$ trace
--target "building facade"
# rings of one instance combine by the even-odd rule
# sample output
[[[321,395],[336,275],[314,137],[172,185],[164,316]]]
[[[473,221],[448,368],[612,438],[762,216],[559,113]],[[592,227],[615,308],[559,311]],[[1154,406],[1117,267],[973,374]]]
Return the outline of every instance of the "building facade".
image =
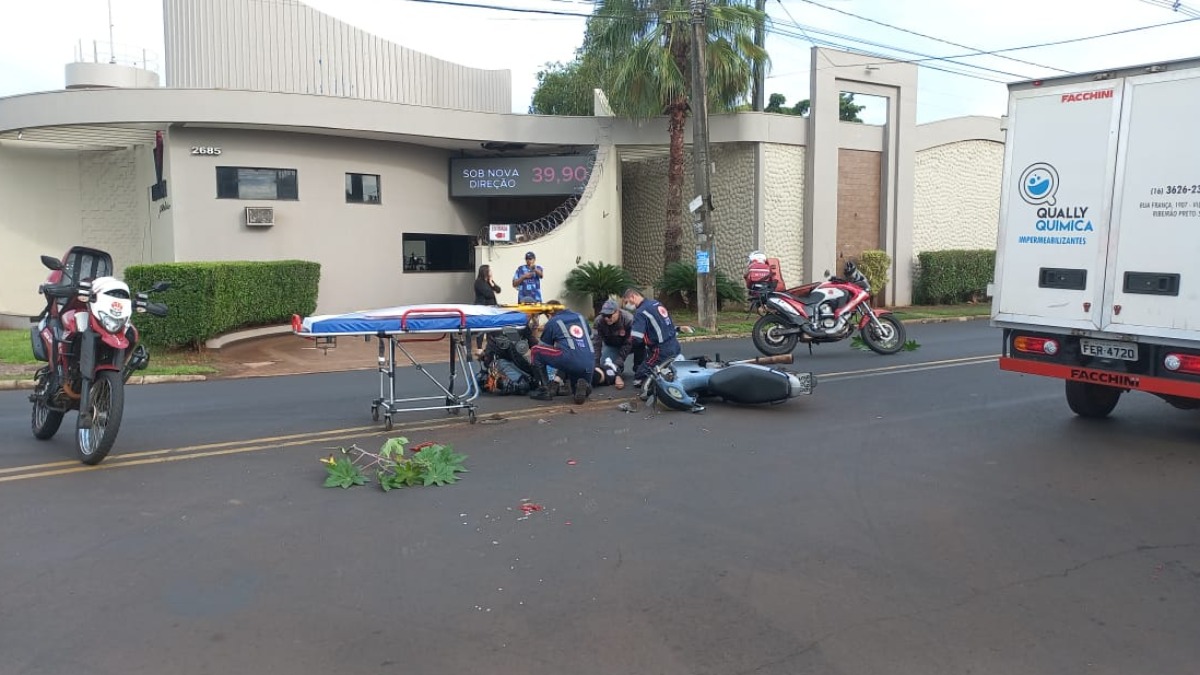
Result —
[[[507,72],[469,70],[373,37],[291,0],[165,0],[167,87],[128,88],[74,81],[72,89],[0,98],[0,254],[13,282],[0,289],[0,321],[17,325],[40,309],[41,254],[58,255],[76,243],[110,250],[118,268],[145,262],[304,259],[322,263],[318,313],[405,304],[469,301],[475,269],[490,263],[498,280],[507,279],[531,249],[546,269],[545,295],[564,298],[565,275],[582,261],[622,264],[647,286],[661,274],[667,136],[665,120],[635,121],[606,116],[562,118],[511,114],[511,77]],[[861,57],[832,52],[821,58],[839,64],[814,87],[811,118],[755,113],[711,117],[717,267],[736,279],[752,249],[780,258],[789,284],[809,280],[869,247],[887,250],[894,260],[888,303],[908,303],[913,259],[922,249],[994,247],[1003,141],[1000,119],[970,118],[914,125],[915,66],[903,63],[863,69]],[[572,186],[559,190],[456,192],[451,164],[471,159],[506,167],[514,157],[579,161]],[[847,90],[890,95],[901,101],[883,127],[836,121],[837,92]],[[488,242],[489,224],[509,224],[512,241]],[[685,252],[695,242],[685,227]],[[502,301],[516,298],[506,283]]]

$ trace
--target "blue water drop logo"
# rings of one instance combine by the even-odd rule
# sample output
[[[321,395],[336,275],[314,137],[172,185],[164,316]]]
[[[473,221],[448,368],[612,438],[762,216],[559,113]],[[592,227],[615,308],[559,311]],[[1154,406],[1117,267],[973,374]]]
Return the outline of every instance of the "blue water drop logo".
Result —
[[[1059,178],[1056,169],[1048,163],[1040,162],[1031,165],[1023,171],[1019,182],[1021,198],[1032,205],[1054,205],[1059,182]]]

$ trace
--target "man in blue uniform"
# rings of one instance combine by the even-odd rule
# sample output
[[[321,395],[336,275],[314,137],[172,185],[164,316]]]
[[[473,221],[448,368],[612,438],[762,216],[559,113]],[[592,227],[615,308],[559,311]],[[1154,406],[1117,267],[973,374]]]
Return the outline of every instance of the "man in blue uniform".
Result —
[[[539,400],[550,400],[553,396],[547,371],[547,366],[553,367],[572,390],[575,404],[582,404],[591,393],[591,381],[594,363],[593,348],[588,323],[582,316],[573,311],[565,309],[551,316],[542,333],[539,344],[531,348],[531,359],[538,388],[530,393],[530,397]]]
[[[640,342],[645,344],[645,357],[635,370],[634,387],[640,386],[658,364],[672,360],[681,353],[681,347],[676,335],[676,328],[666,308],[655,300],[647,298],[636,288],[628,288],[623,295],[623,300],[633,313],[633,322],[631,328],[631,339],[636,343]]]
[[[517,268],[513,278],[512,286],[517,289],[518,304],[530,303],[536,304],[542,302],[541,287],[541,281],[544,275],[543,268],[536,263],[536,257],[533,251],[528,251],[525,256],[525,264]]]

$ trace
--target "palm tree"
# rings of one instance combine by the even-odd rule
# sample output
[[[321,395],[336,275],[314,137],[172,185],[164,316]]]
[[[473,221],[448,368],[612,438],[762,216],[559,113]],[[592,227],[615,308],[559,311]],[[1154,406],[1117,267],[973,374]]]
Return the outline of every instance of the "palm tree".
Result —
[[[684,154],[684,131],[689,108],[691,73],[692,14],[689,0],[601,0],[590,20],[583,50],[587,57],[600,59],[611,99],[618,114],[638,118],[668,115],[669,160],[663,268],[682,257]],[[766,52],[754,42],[754,29],[766,16],[741,0],[710,0],[706,17],[706,54],[709,107],[722,112],[733,110],[750,92],[754,61],[768,62]]]

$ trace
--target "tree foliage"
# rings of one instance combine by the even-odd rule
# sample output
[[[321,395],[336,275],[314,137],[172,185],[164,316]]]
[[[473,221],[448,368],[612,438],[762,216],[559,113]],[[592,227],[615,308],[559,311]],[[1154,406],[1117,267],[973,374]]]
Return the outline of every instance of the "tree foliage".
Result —
[[[764,112],[803,116],[808,116],[811,104],[809,99],[804,99],[790,107],[786,107],[786,98],[783,94],[774,93],[769,96],[768,105],[764,107]],[[842,121],[853,122],[863,122],[858,113],[866,106],[854,104],[854,94],[842,92],[839,96],[839,116]]]
[[[663,267],[680,260],[682,255],[685,124],[691,109],[691,80],[692,14],[689,0],[600,0],[589,20],[584,42],[571,64],[549,64],[539,75],[539,85],[533,97],[531,112],[545,114],[591,114],[592,89],[603,88],[616,115],[641,119],[664,115],[668,117],[669,148],[668,181]],[[769,62],[765,51],[754,43],[754,29],[766,16],[744,0],[711,0],[706,13],[706,53],[708,108],[718,111],[732,111],[748,96],[752,82],[753,64]]]

